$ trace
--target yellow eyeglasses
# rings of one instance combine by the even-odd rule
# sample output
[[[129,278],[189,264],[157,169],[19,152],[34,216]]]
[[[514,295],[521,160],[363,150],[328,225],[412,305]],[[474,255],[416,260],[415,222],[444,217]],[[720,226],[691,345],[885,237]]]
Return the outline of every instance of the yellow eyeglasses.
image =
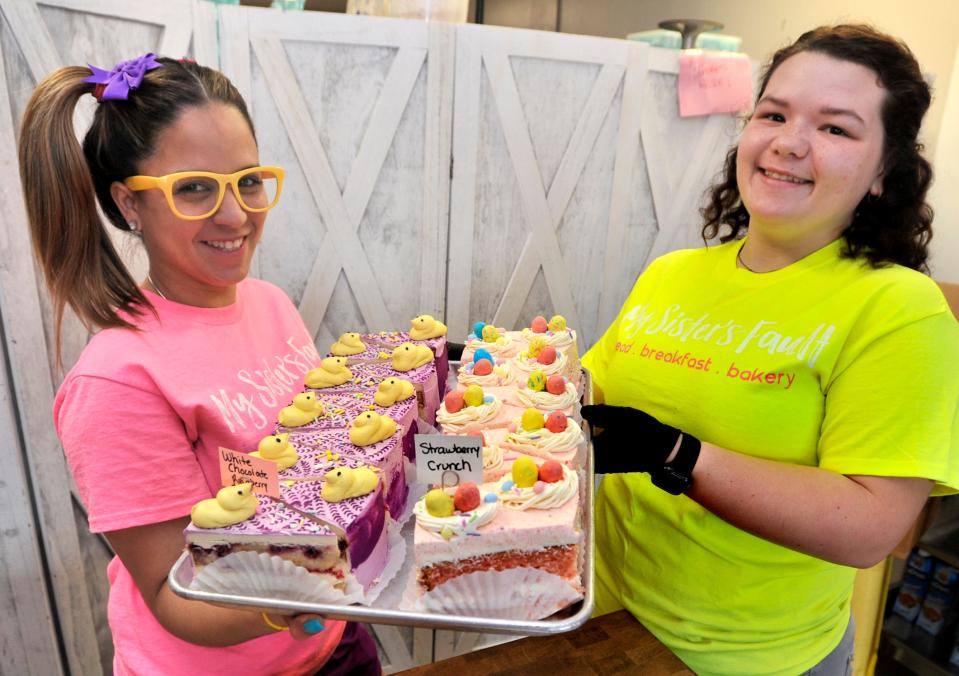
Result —
[[[184,220],[199,220],[209,217],[219,209],[225,196],[226,184],[230,185],[239,204],[246,212],[264,212],[276,205],[281,193],[285,169],[275,166],[256,166],[230,174],[199,171],[178,172],[159,177],[147,176],[133,176],[124,180],[124,184],[133,191],[156,189],[162,190],[171,209],[175,215]]]

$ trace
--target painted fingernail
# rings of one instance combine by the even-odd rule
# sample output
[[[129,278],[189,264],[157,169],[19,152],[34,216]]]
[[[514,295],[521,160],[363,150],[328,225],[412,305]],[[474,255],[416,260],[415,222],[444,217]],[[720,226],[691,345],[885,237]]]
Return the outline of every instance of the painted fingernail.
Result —
[[[324,625],[317,619],[311,619],[304,623],[304,630],[309,634],[316,634],[324,630]]]

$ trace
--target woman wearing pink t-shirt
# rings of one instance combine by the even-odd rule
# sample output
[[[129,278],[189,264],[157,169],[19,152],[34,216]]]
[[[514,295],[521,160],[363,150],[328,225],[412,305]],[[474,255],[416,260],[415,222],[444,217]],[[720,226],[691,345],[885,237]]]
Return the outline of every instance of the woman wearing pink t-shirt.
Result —
[[[239,93],[221,73],[195,64],[145,55],[106,70],[72,66],[55,71],[39,84],[25,112],[19,147],[20,168],[35,251],[49,287],[58,327],[67,304],[96,333],[58,391],[54,413],[57,430],[88,515],[91,531],[104,533],[117,555],[107,569],[111,587],[108,612],[115,650],[115,674],[380,674],[374,643],[362,627],[309,615],[286,617],[223,608],[178,597],[166,585],[166,575],[184,547],[183,533],[193,503],[214,495],[219,485],[216,451],[219,446],[247,450],[268,433],[278,411],[301,387],[302,375],[320,361],[309,334],[291,301],[276,286],[246,278],[269,209],[275,205],[282,189],[283,169],[261,164],[251,118]],[[111,226],[140,238],[149,258],[149,273],[139,286],[120,261],[97,211],[98,204]],[[75,139],[72,119],[77,100],[90,93],[100,102],[81,148]]]

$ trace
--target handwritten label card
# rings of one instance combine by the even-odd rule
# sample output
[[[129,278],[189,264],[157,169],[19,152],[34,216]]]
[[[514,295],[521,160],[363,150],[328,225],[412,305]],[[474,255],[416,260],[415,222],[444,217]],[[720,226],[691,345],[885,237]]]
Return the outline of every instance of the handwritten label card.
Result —
[[[218,453],[221,482],[223,486],[235,485],[248,482],[252,484],[252,492],[273,497],[279,497],[279,489],[277,463],[223,447],[219,447]]]
[[[680,116],[685,117],[724,113],[735,113],[749,110],[752,103],[752,76],[749,58],[744,54],[721,52],[706,52],[696,49],[681,51],[679,58],[678,88]]]
[[[453,485],[458,476],[458,483],[469,481],[479,484],[483,481],[482,436],[421,435],[417,433],[414,438],[417,483],[442,485],[446,474],[445,485]]]

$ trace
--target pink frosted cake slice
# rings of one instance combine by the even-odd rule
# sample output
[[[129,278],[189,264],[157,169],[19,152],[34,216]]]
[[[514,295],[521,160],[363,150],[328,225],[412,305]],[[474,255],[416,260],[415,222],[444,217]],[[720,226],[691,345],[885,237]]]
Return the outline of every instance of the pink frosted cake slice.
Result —
[[[232,553],[246,551],[269,554],[281,557],[316,574],[326,576],[333,587],[342,590],[350,571],[349,564],[341,553],[338,536],[335,530],[269,497],[260,496],[256,513],[249,519],[233,525],[219,528],[200,528],[191,523],[184,531],[189,552],[196,571]]]
[[[424,591],[433,590],[460,576],[479,571],[502,571],[518,568],[535,568],[560,577],[577,589],[582,589],[578,568],[583,538],[579,513],[579,498],[576,474],[567,470],[564,477],[565,485],[547,484],[547,488],[535,494],[532,488],[513,491],[511,480],[480,485],[481,502],[477,508],[468,512],[455,512],[451,517],[435,517],[426,508],[426,499],[419,500],[414,507],[417,523],[414,533],[414,564],[417,569],[417,578]],[[523,506],[528,495],[536,496],[538,506]],[[498,497],[497,502],[488,502],[490,494]]]
[[[382,483],[371,493],[337,502],[329,502],[321,497],[322,482],[284,482],[280,488],[282,501],[297,510],[340,528],[344,532],[349,566],[358,582],[366,589],[379,577],[387,561],[389,553]]]

